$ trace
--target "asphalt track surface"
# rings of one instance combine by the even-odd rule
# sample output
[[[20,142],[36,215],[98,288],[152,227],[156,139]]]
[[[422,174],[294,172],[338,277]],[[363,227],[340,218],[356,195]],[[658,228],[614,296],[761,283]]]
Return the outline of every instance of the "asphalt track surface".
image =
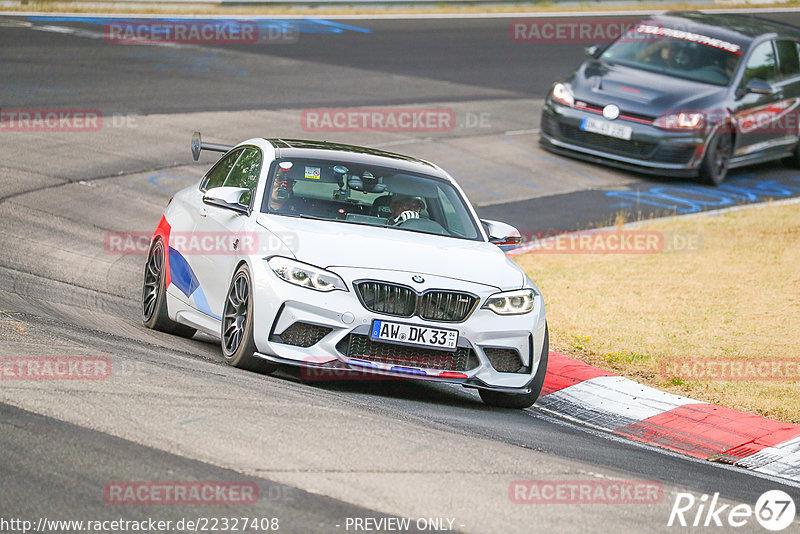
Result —
[[[280,518],[280,532],[345,532],[346,518],[452,518],[453,529],[468,532],[672,531],[666,524],[677,493],[719,494],[724,502],[753,504],[763,491],[781,488],[800,502],[800,490],[792,484],[630,443],[536,410],[508,411],[485,408],[473,391],[411,382],[337,382],[308,386],[289,373],[266,377],[226,367],[216,344],[204,339],[185,340],[143,329],[137,313],[143,255],[112,255],[102,248],[106,231],[152,231],[171,193],[197,179],[214,159],[205,156],[198,165],[188,163],[188,134],[197,128],[218,140],[232,142],[251,135],[311,136],[299,126],[298,111],[309,107],[447,105],[465,120],[485,113],[487,127],[473,130],[465,124],[440,135],[333,133],[333,139],[393,148],[455,166],[460,180],[482,212],[529,229],[571,229],[608,224],[621,209],[632,217],[701,211],[739,203],[794,196],[797,173],[774,164],[745,169],[731,177],[740,194],[728,204],[692,183],[653,180],[543,154],[536,148],[537,107],[551,82],[581,60],[583,44],[522,45],[508,41],[508,19],[456,20],[336,21],[359,28],[332,33],[302,33],[296,45],[159,47],[110,45],[96,35],[103,25],[85,21],[49,21],[15,17],[0,20],[1,107],[6,108],[92,108],[131,119],[126,126],[92,133],[0,133],[0,356],[98,356],[111,361],[112,377],[96,382],[3,381],[0,385],[1,517],[29,519],[181,518],[238,516]],[[105,503],[102,488],[111,481],[193,481],[254,481],[261,494],[252,506],[116,506]],[[515,480],[650,480],[664,485],[663,501],[645,505],[522,505],[509,502],[508,487]],[[508,163],[515,178],[505,180],[487,171]],[[650,204],[630,200],[634,191],[649,191]],[[736,531],[763,532],[754,521]],[[800,23],[800,15],[778,17]]]

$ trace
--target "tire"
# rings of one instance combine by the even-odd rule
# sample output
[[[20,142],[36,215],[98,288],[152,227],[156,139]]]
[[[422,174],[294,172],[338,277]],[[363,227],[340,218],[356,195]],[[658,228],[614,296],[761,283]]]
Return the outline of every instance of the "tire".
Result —
[[[718,185],[723,182],[727,174],[733,147],[731,135],[723,131],[714,134],[708,145],[705,155],[700,167],[700,177],[707,183],[714,185]]]
[[[164,274],[164,266],[166,262],[165,250],[162,239],[158,238],[152,243],[148,254],[144,272],[142,295],[142,319],[145,326],[151,329],[185,337],[191,337],[196,333],[196,329],[173,321],[169,318],[166,303],[166,280]]]
[[[533,405],[540,395],[544,382],[548,360],[549,348],[549,332],[546,325],[545,336],[541,356],[540,363],[531,386],[531,391],[525,394],[521,394],[501,392],[483,389],[479,389],[480,396],[484,403],[490,406],[503,408],[520,409],[528,408]]]
[[[253,312],[252,281],[248,264],[242,264],[235,273],[231,281],[224,306],[221,329],[221,346],[226,363],[238,368],[268,374],[275,371],[278,366],[254,355],[256,348],[253,336]]]

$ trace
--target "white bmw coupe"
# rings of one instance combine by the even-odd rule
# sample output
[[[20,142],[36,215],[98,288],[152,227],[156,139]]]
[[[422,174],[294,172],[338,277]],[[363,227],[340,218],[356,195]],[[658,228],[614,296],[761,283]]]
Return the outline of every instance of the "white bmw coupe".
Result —
[[[232,147],[202,142],[197,132],[191,142],[195,161],[203,149],[225,153],[198,183],[174,194],[153,236],[146,263],[142,296],[143,321],[147,327],[189,337],[198,330],[219,338],[226,362],[236,367],[268,373],[286,365],[453,383],[477,389],[485,404],[509,408],[527,408],[537,400],[545,378],[549,345],[544,302],[539,289],[514,262],[507,258],[500,246],[519,243],[520,233],[506,224],[479,219],[459,186],[445,171],[430,162],[369,148],[313,141],[253,138]]]

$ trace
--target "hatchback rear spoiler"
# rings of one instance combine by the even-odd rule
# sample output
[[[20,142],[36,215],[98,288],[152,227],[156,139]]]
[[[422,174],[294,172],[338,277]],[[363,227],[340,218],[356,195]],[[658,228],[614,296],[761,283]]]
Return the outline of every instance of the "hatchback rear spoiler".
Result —
[[[205,150],[224,153],[232,149],[234,146],[212,143],[202,142],[201,136],[200,132],[194,132],[191,139],[191,150],[193,158],[196,162],[198,160],[202,149]]]

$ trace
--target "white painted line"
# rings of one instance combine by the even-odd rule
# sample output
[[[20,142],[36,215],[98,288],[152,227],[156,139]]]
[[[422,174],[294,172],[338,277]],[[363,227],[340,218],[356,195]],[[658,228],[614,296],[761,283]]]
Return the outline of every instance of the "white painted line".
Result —
[[[563,413],[576,420],[588,423],[595,427],[612,431],[663,413],[687,404],[706,404],[693,399],[661,391],[620,376],[603,376],[587,380],[541,397],[537,404],[545,408]]]
[[[762,450],[755,454],[743,459],[743,463],[753,462],[755,464],[760,464],[765,461],[770,462],[752,470],[756,471],[800,481],[800,436],[773,447],[769,447]]]
[[[780,477],[786,478],[797,481],[800,481],[800,453],[793,453],[782,457],[781,459],[773,462],[762,467],[754,469],[754,471]]]
[[[531,134],[536,134],[541,132],[540,128],[533,128],[531,129],[505,131],[503,135],[508,136],[524,135]]]
[[[36,31],[40,31],[73,35],[75,36],[96,39],[103,39],[105,35],[101,32],[98,32],[65,26],[45,25],[41,26],[33,25],[29,28]]]

